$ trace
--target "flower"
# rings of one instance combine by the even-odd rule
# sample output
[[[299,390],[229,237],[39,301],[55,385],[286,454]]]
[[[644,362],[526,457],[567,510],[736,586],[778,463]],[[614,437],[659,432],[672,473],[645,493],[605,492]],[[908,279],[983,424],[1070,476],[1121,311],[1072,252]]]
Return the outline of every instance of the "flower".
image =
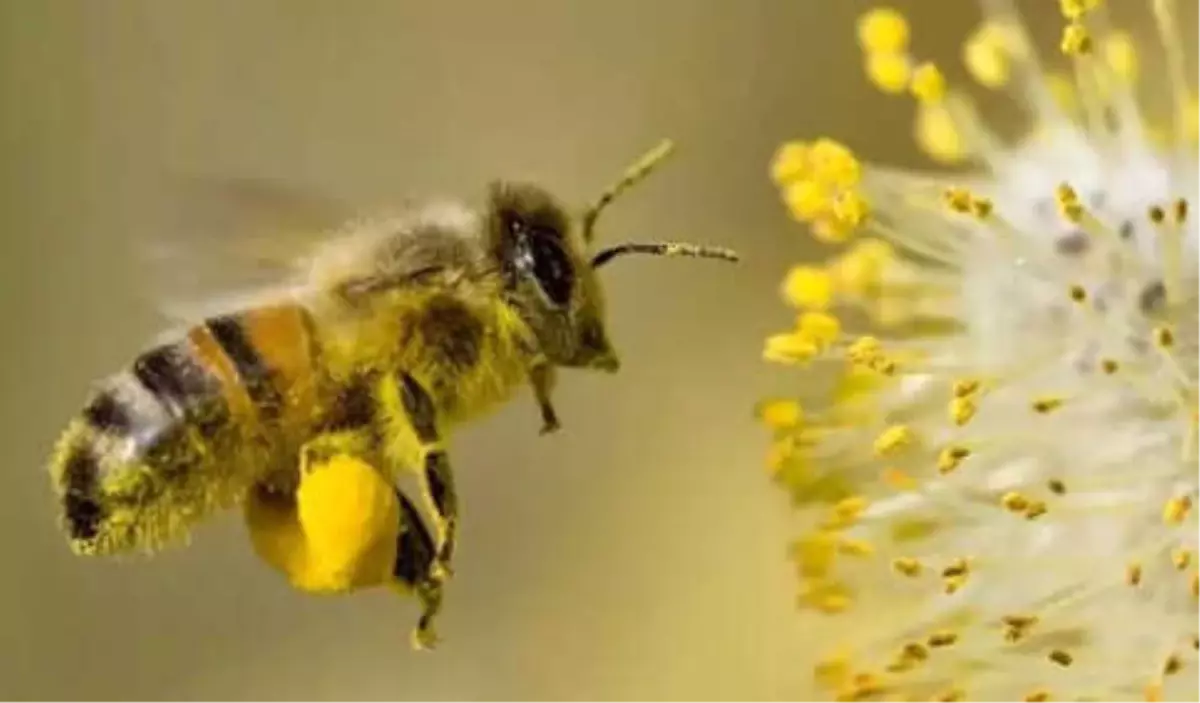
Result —
[[[836,381],[820,403],[776,397],[759,408],[772,437],[767,467],[796,503],[803,531],[793,544],[802,608],[844,620],[846,637],[813,667],[818,682],[843,699],[1197,699],[1197,619],[1197,228],[1190,207],[1198,187],[1196,96],[1189,90],[1171,0],[1152,0],[1161,42],[1161,68],[1149,72],[1129,35],[1114,29],[1100,0],[1059,0],[1065,24],[1059,49],[1073,70],[1069,78],[1045,73],[1010,0],[985,0],[985,22],[963,45],[964,66],[984,89],[1008,91],[1031,117],[1032,128],[1013,145],[992,133],[964,92],[950,85],[937,65],[914,57],[907,20],[894,9],[875,9],[861,18],[858,29],[867,77],[886,94],[909,94],[916,102],[915,137],[925,154],[948,168],[920,174],[861,162],[849,147],[828,138],[782,145],[770,171],[791,214],[839,252],[822,266],[798,265],[783,284],[784,299],[800,313],[795,328],[767,340],[766,359],[801,371],[809,388],[824,378]],[[1166,121],[1150,117],[1148,95],[1167,99],[1172,112]]]

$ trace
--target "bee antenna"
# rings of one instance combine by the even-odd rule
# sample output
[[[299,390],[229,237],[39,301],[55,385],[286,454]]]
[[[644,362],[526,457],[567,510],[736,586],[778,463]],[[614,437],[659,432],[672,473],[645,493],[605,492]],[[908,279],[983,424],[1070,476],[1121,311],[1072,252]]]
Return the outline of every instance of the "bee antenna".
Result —
[[[628,189],[642,180],[661,164],[675,149],[674,141],[665,139],[627,168],[619,180],[608,187],[596,201],[585,210],[582,219],[583,235],[585,242],[591,242],[594,237],[594,226],[602,210]]]
[[[599,268],[619,256],[630,254],[646,254],[658,256],[683,256],[701,258],[718,259],[733,262],[739,261],[740,257],[736,252],[724,248],[682,243],[662,242],[664,243],[627,243],[614,246],[599,251],[591,260],[592,269]]]

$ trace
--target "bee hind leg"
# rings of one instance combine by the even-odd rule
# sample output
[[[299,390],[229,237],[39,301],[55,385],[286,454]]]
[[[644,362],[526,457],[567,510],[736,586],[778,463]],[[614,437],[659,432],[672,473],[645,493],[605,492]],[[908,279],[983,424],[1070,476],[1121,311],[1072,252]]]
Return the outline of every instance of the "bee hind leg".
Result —
[[[438,430],[435,406],[428,392],[410,375],[402,373],[399,379],[402,406],[407,419],[420,443],[419,458],[419,481],[427,505],[431,506],[440,534],[439,546],[434,569],[446,577],[452,573],[451,563],[457,542],[457,528],[459,516],[459,504],[452,467]]]
[[[400,590],[415,594],[421,604],[421,614],[411,636],[412,647],[419,650],[434,649],[439,642],[434,623],[442,607],[444,578],[437,570],[437,549],[433,539],[412,502],[401,491],[396,491],[399,507],[398,521],[399,525],[393,569],[393,575]]]

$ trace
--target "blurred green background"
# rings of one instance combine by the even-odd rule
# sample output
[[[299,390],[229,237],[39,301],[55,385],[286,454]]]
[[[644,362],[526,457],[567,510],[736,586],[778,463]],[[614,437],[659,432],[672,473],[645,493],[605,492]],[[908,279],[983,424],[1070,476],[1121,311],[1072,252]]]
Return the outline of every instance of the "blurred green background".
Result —
[[[912,161],[909,103],[880,97],[861,79],[853,19],[871,4],[857,0],[418,0],[331,2],[312,0],[105,1],[9,0],[0,4],[0,283],[5,326],[0,407],[7,468],[0,520],[0,695],[7,698],[511,699],[516,698],[795,698],[808,692],[809,657],[829,634],[793,611],[793,575],[785,556],[790,511],[761,468],[764,438],[750,417],[756,398],[788,388],[794,377],[759,361],[762,336],[789,322],[775,289],[788,264],[815,252],[778,203],[765,169],[778,142],[832,132],[877,160]],[[677,237],[738,247],[746,256],[742,266],[632,259],[608,270],[613,334],[626,362],[618,377],[567,374],[557,400],[566,429],[554,438],[538,438],[534,407],[527,397],[456,438],[455,456],[466,513],[458,569],[441,627],[446,643],[432,656],[406,648],[415,606],[385,593],[326,600],[296,594],[252,557],[237,519],[217,520],[188,549],[125,565],[74,558],[56,529],[44,461],[52,442],[95,378],[122,367],[157,330],[134,240],[153,238],[169,188],[164,171],[275,179],[360,204],[442,194],[472,198],[493,176],[536,178],[574,203],[593,197],[627,162],[664,135],[677,139],[681,151],[668,167],[605,216],[607,237]],[[908,0],[918,52],[950,61],[978,15],[973,3]],[[1054,2],[1038,2],[1039,34],[1054,40]]]

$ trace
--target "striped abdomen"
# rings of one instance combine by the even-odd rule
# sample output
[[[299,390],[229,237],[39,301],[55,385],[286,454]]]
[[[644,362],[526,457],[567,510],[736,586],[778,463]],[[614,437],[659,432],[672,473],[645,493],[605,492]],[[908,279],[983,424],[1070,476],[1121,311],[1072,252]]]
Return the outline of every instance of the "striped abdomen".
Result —
[[[106,380],[67,428],[53,457],[51,469],[70,543],[77,552],[100,554],[154,548],[185,533],[187,528],[212,511],[238,502],[248,487],[292,459],[295,442],[306,432],[315,402],[314,345],[308,313],[296,305],[257,308],[206,320],[181,338],[146,351],[128,369]]]

